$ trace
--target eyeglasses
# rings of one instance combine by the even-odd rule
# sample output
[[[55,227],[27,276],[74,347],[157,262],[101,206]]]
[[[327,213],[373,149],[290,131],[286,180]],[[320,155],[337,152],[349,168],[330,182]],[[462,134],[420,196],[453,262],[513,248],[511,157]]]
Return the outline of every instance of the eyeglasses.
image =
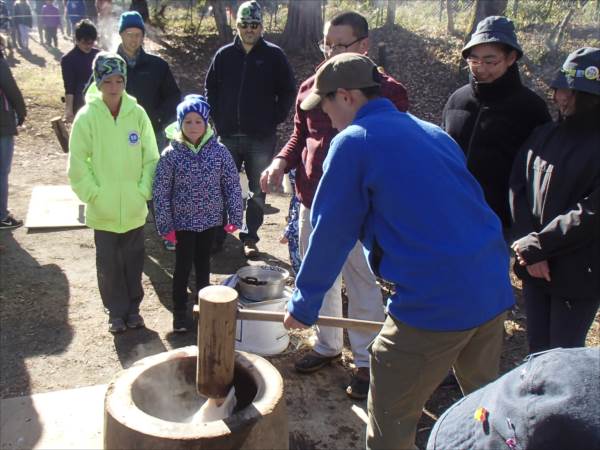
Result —
[[[247,23],[241,22],[243,23],[239,23],[236,25],[240,28],[245,29],[249,27],[253,30],[259,29],[260,25],[259,23]]]
[[[483,61],[479,59],[471,57],[467,57],[466,59],[467,63],[470,67],[477,67],[482,66],[487,69],[491,69],[495,67],[505,60],[502,58],[495,60],[483,60]]]
[[[322,40],[318,43],[319,48],[322,52],[327,54],[335,52],[343,51],[347,51],[347,49],[358,42],[363,40],[367,38],[367,36],[364,36],[357,39],[348,44],[338,44],[331,46],[327,44]]]

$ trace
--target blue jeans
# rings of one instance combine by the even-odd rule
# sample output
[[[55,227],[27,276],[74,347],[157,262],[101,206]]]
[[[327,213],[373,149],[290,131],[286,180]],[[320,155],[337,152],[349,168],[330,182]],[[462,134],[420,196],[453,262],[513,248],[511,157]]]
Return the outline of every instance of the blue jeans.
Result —
[[[249,183],[249,188],[251,195],[246,204],[246,216],[245,224],[240,234],[240,240],[244,241],[248,240],[256,242],[259,242],[258,231],[263,222],[266,194],[260,190],[260,178],[262,171],[268,167],[272,160],[274,154],[276,139],[276,134],[262,138],[257,138],[239,135],[240,136],[221,137],[220,140],[229,150],[239,172],[243,163]]]
[[[0,220],[3,220],[7,218],[9,213],[7,208],[8,200],[8,178],[11,168],[14,150],[14,136],[10,135],[11,136],[0,136]]]

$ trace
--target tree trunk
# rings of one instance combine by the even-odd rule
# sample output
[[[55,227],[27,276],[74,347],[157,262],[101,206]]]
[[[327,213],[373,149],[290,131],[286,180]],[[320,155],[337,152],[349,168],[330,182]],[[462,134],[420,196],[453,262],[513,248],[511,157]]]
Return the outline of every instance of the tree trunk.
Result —
[[[322,5],[322,0],[290,0],[288,4],[288,10],[287,21],[282,35],[281,46],[287,51],[297,51],[309,49],[316,50],[316,44],[322,37],[323,32]]]
[[[470,40],[471,36],[475,31],[478,23],[486,17],[499,15],[503,17],[506,13],[506,7],[509,0],[475,0],[474,7],[474,11],[468,33],[465,40],[467,42]]]
[[[519,0],[514,0],[512,12],[512,17],[515,18],[517,17],[519,5]]]
[[[397,0],[388,0],[387,6],[387,10],[385,26],[388,29],[393,27],[395,22],[395,16],[396,12]]]
[[[557,50],[559,46],[562,39],[563,34],[569,23],[572,17],[575,12],[575,8],[570,8],[565,16],[561,22],[550,34],[547,41],[547,46],[549,50],[553,52]]]
[[[452,35],[455,33],[454,20],[453,13],[453,9],[451,4],[451,0],[446,0],[447,20],[447,30],[448,34]]]
[[[226,11],[223,2],[216,0],[209,0],[208,3],[213,7],[213,13],[220,41],[225,42],[231,40],[232,34],[232,30],[228,23]]]

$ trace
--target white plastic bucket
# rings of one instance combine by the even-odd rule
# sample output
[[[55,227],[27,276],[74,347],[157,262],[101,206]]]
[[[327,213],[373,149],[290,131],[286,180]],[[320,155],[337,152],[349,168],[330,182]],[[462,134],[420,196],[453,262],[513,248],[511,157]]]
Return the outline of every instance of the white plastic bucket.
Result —
[[[282,322],[270,322],[260,321],[238,320],[236,324],[236,339],[235,348],[239,350],[266,356],[273,355],[283,352],[287,347],[289,343],[289,335]],[[292,294],[292,290],[287,286],[282,298],[257,302],[247,301],[241,296],[239,302],[241,307],[253,310],[271,311],[284,312],[286,303]]]

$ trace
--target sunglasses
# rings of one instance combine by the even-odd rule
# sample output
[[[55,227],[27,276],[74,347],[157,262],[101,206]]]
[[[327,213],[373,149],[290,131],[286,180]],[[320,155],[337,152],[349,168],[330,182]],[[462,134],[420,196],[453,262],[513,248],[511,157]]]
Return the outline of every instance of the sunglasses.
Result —
[[[245,29],[249,27],[253,30],[259,29],[260,25],[259,23],[237,23],[238,27],[242,29]]]

